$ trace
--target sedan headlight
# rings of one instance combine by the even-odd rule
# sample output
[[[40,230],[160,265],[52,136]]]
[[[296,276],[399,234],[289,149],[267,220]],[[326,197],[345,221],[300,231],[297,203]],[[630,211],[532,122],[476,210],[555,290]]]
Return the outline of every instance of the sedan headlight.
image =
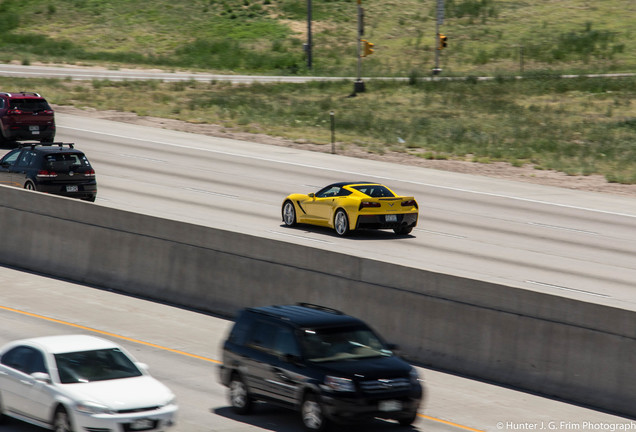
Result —
[[[330,388],[335,391],[348,392],[355,392],[355,387],[351,379],[339,377],[331,376],[325,376],[325,384]]]
[[[89,401],[82,401],[77,403],[75,407],[77,411],[86,414],[113,414],[114,412],[112,409],[104,405]]]

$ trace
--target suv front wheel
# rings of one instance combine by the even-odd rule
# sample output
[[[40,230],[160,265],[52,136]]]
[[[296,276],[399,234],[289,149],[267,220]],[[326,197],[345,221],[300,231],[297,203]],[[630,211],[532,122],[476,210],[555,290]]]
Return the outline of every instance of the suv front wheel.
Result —
[[[308,393],[303,400],[301,408],[301,414],[303,425],[307,431],[316,432],[322,432],[328,429],[328,421],[324,414],[323,408],[317,396],[311,393]]]
[[[241,377],[236,373],[234,373],[229,384],[229,395],[232,408],[237,414],[247,414],[251,409],[252,402],[247,387]]]

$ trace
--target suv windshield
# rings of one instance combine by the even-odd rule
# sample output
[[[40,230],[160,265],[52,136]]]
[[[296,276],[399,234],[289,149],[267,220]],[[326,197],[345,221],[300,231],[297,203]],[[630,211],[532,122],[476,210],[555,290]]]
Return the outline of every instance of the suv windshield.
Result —
[[[316,329],[304,329],[301,333],[301,344],[303,348],[304,354],[307,360],[314,362],[323,362],[376,357],[387,357],[392,355],[392,351],[388,349],[376,335],[368,328],[360,326],[361,327],[347,327]]]

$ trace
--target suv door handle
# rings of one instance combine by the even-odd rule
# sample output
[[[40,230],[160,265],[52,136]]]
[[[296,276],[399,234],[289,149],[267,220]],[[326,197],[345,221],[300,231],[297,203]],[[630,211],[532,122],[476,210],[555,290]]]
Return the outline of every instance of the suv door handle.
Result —
[[[28,380],[20,380],[21,383],[29,386],[33,386],[33,382],[32,382]]]

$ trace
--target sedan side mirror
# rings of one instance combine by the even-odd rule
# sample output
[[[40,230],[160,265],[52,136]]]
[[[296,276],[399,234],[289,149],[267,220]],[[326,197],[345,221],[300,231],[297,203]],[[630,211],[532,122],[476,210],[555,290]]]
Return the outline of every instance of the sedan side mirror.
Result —
[[[51,384],[51,378],[49,374],[48,373],[40,372],[35,372],[31,374],[31,377],[35,379],[36,381],[41,382],[48,384]]]

